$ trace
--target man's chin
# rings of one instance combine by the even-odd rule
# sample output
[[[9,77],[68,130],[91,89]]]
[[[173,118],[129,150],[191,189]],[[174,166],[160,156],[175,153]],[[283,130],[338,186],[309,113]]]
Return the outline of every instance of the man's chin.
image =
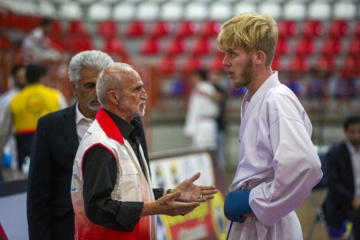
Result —
[[[235,83],[233,79],[231,82],[232,89],[233,88],[236,90],[238,90],[242,87],[241,84]]]
[[[101,105],[100,104],[98,105],[93,105],[89,106],[89,109],[95,112],[97,112],[101,109]]]

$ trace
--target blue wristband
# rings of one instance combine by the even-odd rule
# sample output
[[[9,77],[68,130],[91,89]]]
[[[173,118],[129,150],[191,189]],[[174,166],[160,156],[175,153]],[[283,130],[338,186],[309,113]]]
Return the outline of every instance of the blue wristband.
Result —
[[[241,216],[246,213],[251,212],[251,209],[249,203],[249,196],[251,189],[247,190],[238,190],[228,193],[225,199],[224,209],[224,213],[227,218],[231,221],[237,222],[241,222],[244,221],[244,217]]]

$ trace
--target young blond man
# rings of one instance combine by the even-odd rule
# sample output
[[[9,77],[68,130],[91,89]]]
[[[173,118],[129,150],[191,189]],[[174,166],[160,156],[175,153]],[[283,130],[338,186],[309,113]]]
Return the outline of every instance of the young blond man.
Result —
[[[278,34],[278,30],[275,20],[268,15],[262,15],[255,13],[242,13],[223,24],[217,39],[217,43],[220,50],[226,53],[223,62],[232,86],[236,89],[246,87],[247,91],[241,103],[241,123],[239,137],[239,162],[235,178],[229,188],[230,192],[226,197],[224,209],[225,214],[230,221],[228,225],[229,231],[228,239],[244,240],[255,239],[278,240],[282,239],[303,240],[301,226],[294,210],[299,207],[314,186],[319,182],[322,177],[319,157],[311,140],[312,125],[303,107],[293,92],[279,81],[277,72],[271,70],[271,63],[274,56]]]

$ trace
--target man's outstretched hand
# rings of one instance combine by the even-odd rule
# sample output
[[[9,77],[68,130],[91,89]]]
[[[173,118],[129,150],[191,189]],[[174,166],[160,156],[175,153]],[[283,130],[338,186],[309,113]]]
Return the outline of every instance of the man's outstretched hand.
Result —
[[[200,205],[200,203],[196,202],[179,202],[174,199],[178,198],[180,196],[180,192],[176,192],[169,194],[165,195],[153,202],[145,202],[140,217],[145,217],[143,216],[162,214],[171,216],[184,215],[190,212]]]
[[[218,191],[215,186],[203,186],[195,185],[194,183],[200,176],[200,172],[198,172],[190,178],[185,180],[171,190],[172,194],[174,192],[180,192],[179,196],[175,199],[176,201],[185,202],[204,202],[208,200],[212,199],[215,197],[213,195],[218,192]]]

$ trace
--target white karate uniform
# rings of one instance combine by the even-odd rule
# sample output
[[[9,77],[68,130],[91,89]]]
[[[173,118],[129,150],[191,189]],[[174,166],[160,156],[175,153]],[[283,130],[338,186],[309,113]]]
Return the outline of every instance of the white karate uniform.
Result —
[[[192,148],[197,148],[216,147],[217,125],[216,118],[219,113],[219,104],[203,93],[211,94],[209,95],[216,94],[216,90],[214,86],[207,82],[200,82],[196,84],[195,88],[190,97],[184,130],[185,135],[192,138]]]
[[[229,238],[235,240],[282,240],[303,240],[301,226],[294,210],[301,205],[312,189],[322,178],[321,164],[315,148],[311,140],[312,125],[304,109],[294,93],[278,81],[278,73],[274,72],[252,96],[247,91],[242,102],[241,123],[239,138],[239,163],[234,180],[229,189],[230,191],[248,189],[252,189],[249,198],[249,204],[255,216],[246,218],[243,223],[233,223]]]

